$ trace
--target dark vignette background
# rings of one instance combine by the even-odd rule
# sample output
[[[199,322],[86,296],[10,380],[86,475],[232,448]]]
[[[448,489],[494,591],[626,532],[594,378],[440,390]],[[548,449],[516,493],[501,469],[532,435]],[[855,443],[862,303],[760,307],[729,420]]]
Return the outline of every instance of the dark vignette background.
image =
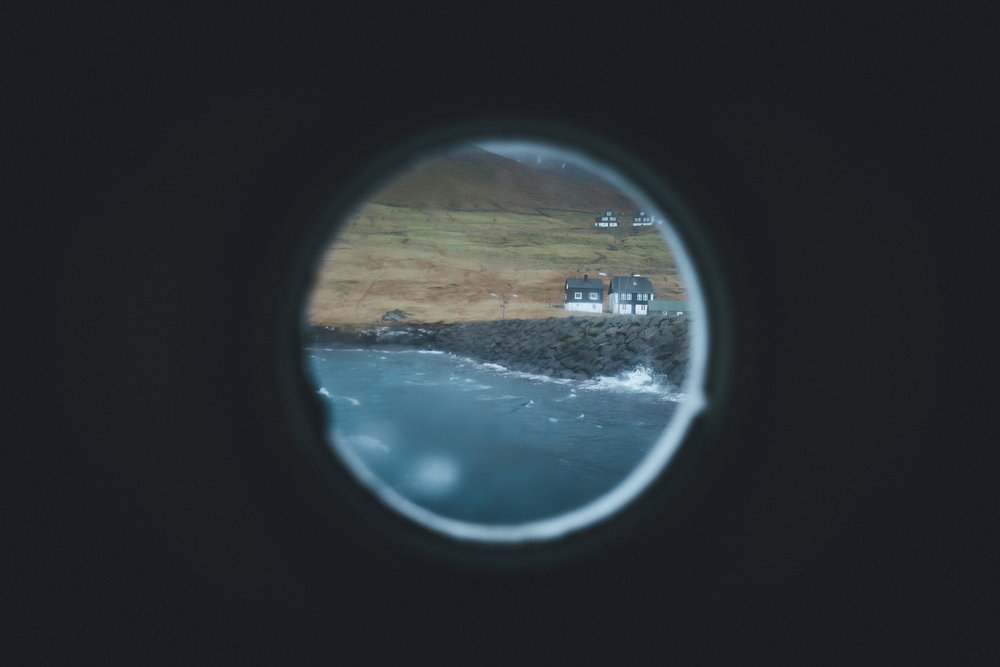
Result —
[[[902,6],[816,12],[748,9],[561,12],[377,7],[363,12],[305,4],[292,9],[176,8],[137,11],[108,6],[12,17],[6,23],[4,125],[13,209],[6,217],[7,383],[14,391],[5,446],[9,523],[5,645],[28,660],[222,662],[236,658],[463,662],[685,659],[772,660],[787,654],[819,663],[931,656],[976,664],[997,658],[995,440],[989,436],[996,356],[989,332],[991,256],[996,241],[995,111],[988,98],[996,60],[988,16]],[[510,113],[566,120],[607,134],[657,167],[668,154],[721,214],[715,240],[737,268],[747,387],[729,432],[729,455],[703,501],[683,517],[588,560],[532,574],[478,574],[386,551],[321,515],[272,456],[277,414],[253,389],[264,279],[290,240],[280,221],[302,196],[299,183],[323,169],[347,178],[372,152],[423,128],[480,113]]]

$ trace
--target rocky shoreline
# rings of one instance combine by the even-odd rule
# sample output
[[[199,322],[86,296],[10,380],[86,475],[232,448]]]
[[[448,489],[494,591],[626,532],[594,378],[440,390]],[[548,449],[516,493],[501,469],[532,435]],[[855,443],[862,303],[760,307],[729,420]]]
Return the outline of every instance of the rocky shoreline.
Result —
[[[649,316],[578,317],[523,320],[517,319],[441,324],[397,324],[356,332],[344,332],[331,327],[312,326],[307,332],[306,343],[335,343],[368,346],[402,346],[444,351],[500,365],[509,369],[561,378],[586,379],[598,376],[613,376],[623,371],[642,366],[667,379],[673,385],[680,386],[684,380],[689,356],[689,318],[687,314],[658,314]]]

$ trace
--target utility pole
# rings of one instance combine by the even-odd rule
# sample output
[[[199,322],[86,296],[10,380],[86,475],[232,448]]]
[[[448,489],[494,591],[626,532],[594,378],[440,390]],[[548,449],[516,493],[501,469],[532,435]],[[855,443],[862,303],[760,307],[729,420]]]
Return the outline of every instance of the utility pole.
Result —
[[[516,294],[507,295],[505,292],[501,292],[499,295],[495,293],[490,293],[491,296],[497,297],[501,299],[501,319],[505,319],[506,306],[509,298],[516,298],[519,296]]]

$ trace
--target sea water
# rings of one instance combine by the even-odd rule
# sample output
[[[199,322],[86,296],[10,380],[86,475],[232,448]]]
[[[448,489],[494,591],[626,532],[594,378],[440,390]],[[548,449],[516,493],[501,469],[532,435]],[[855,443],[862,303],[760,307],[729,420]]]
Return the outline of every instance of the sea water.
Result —
[[[670,385],[669,378],[657,377],[641,366],[616,376],[582,380],[557,379],[514,371],[445,353],[407,349],[384,350],[325,347],[311,347],[306,350],[308,369],[330,412],[328,440],[358,477],[370,486],[384,485],[419,506],[443,517],[482,524],[516,524],[545,519],[576,509],[608,492],[630,473],[650,450],[685,397]]]

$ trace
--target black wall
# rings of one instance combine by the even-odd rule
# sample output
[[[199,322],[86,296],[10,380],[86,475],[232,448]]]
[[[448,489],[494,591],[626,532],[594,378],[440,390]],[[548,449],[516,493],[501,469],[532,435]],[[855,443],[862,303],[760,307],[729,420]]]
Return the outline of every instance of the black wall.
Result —
[[[13,168],[8,323],[17,335],[6,351],[14,391],[7,439],[11,523],[7,641],[39,658],[213,663],[237,657],[449,662],[690,659],[771,660],[787,654],[818,662],[934,656],[977,662],[996,656],[994,442],[983,431],[992,407],[991,351],[980,318],[995,232],[994,117],[986,96],[991,47],[979,20],[898,11],[757,14],[755,10],[606,17],[550,16],[496,8],[459,16],[425,7],[406,15],[382,7],[359,21],[330,8],[184,12],[171,6],[146,14],[88,8],[9,23],[12,83],[5,94]],[[478,570],[392,546],[355,521],[348,505],[329,512],[282,453],[293,429],[271,390],[276,281],[308,228],[295,214],[319,184],[351,179],[374,154],[419,131],[486,112],[570,123],[612,138],[659,171],[675,175],[707,212],[734,308],[732,401],[720,422],[718,459],[686,513],[647,513],[640,528],[595,553],[535,568]],[[617,30],[629,47],[596,52],[588,46],[596,25]],[[643,105],[594,103],[594,90],[629,97],[641,90]]]

